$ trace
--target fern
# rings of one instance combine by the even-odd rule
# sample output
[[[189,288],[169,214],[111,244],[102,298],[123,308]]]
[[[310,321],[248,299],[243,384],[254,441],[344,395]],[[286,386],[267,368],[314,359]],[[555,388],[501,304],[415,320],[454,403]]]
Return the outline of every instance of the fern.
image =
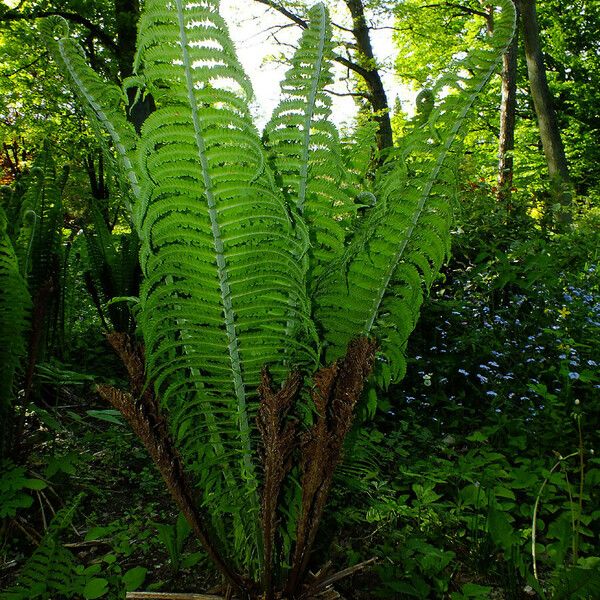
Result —
[[[446,93],[426,122],[412,131],[397,149],[393,150],[378,175],[375,191],[378,201],[376,206],[358,227],[343,256],[332,268],[316,299],[316,316],[328,344],[327,355],[330,360],[342,355],[350,339],[357,335],[375,335],[380,342],[382,353],[387,358],[385,380],[399,380],[405,371],[404,349],[418,317],[420,305],[449,249],[450,209],[448,199],[448,187],[452,186],[452,148],[480,91],[495,72],[514,31],[514,8],[509,0],[500,0],[501,12],[495,21],[495,30],[487,48],[474,51],[458,65],[456,71],[440,80],[433,93]],[[344,319],[339,318],[340,306],[344,308]]]
[[[57,512],[47,530],[39,545],[20,571],[16,584],[0,594],[0,600],[27,600],[35,598],[76,598],[81,597],[84,585],[84,579],[78,572],[77,568],[78,564],[75,556],[60,543],[60,533],[71,524],[81,497],[80,495],[73,503]]]
[[[448,186],[452,179],[452,147],[481,88],[492,75],[512,34],[515,13],[510,0],[499,0],[502,7],[488,49],[476,51],[433,91],[446,96],[389,156],[373,181],[361,182],[372,154],[369,148],[344,161],[337,132],[330,123],[331,103],[324,89],[331,80],[330,26],[324,5],[311,8],[308,25],[282,86],[282,101],[265,130],[266,151],[247,111],[252,89],[238,61],[225,24],[218,11],[218,1],[146,0],[140,22],[133,78],[127,83],[152,96],[156,106],[138,136],[126,120],[122,90],[104,82],[91,70],[62,20],[49,20],[43,28],[50,48],[103,136],[108,134],[132,204],[133,223],[141,242],[140,261],[144,278],[140,293],[139,322],[146,349],[146,389],[141,381],[142,359],[122,341],[121,354],[132,376],[132,396],[104,386],[104,396],[114,400],[137,427],[179,504],[192,516],[207,546],[218,539],[217,564],[224,557],[255,580],[262,566],[265,598],[275,597],[271,568],[296,539],[288,582],[279,581],[291,596],[300,592],[322,510],[363,383],[371,367],[376,337],[385,358],[386,380],[401,377],[405,367],[403,352],[424,297],[448,252],[449,224]],[[291,503],[289,531],[274,536],[277,497],[290,498],[277,447],[292,455],[292,441],[280,437],[288,410],[298,398],[301,376],[293,372],[294,390],[276,388],[293,369],[309,373],[313,385],[309,395],[318,412],[303,434],[296,469],[302,488]],[[256,436],[253,425],[261,401],[264,478],[256,463]],[[265,565],[259,520],[259,490],[262,478],[275,497],[263,502]],[[192,510],[185,471],[195,479],[201,510]],[[245,584],[227,568],[222,571],[239,592]],[[325,361],[335,363],[323,367],[317,331],[326,345]],[[155,399],[159,400],[171,430],[152,427],[165,422]],[[275,400],[288,393],[284,408]],[[116,260],[109,247],[106,263]],[[212,523],[204,527],[205,508]],[[164,465],[179,466],[172,473]]]
[[[97,206],[92,203],[89,209],[90,226],[84,230],[87,249],[87,260],[85,265],[84,280],[101,318],[106,322],[106,316],[113,330],[123,332],[131,332],[134,326],[133,318],[127,304],[122,302],[108,304],[114,297],[136,297],[139,292],[139,265],[138,261],[139,241],[135,231],[118,237],[112,234]]]
[[[292,66],[281,83],[282,100],[274,112],[264,132],[272,163],[288,200],[304,218],[310,237],[310,268],[309,284],[311,288],[330,261],[342,252],[345,234],[341,219],[354,208],[351,198],[340,185],[344,173],[338,131],[331,122],[331,96],[325,92],[325,86],[333,82],[332,63],[333,50],[328,12],[323,4],[317,4],[309,12],[309,27],[304,30],[298,49],[292,59]]]
[[[58,176],[52,155],[50,141],[45,141],[42,150],[33,163],[22,199],[20,214],[20,227],[15,244],[15,249],[19,257],[21,271],[27,282],[28,288],[34,305],[32,327],[32,348],[30,360],[37,361],[43,360],[47,349],[58,346],[62,337],[61,294],[63,280],[64,252],[62,237],[63,216],[62,193],[66,171],[62,176]]]
[[[15,396],[15,382],[21,366],[21,362],[26,353],[26,336],[29,329],[29,321],[31,306],[31,301],[26,283],[20,272],[17,257],[7,232],[7,221],[4,211],[0,206],[0,364],[2,364],[2,376],[0,380],[0,460],[4,457],[11,444],[11,429],[13,422],[13,407]]]
[[[49,144],[46,140],[42,152],[34,160],[21,206],[21,227],[17,242],[22,272],[27,278],[32,296],[35,296],[48,279],[60,269],[62,250],[61,232],[63,219],[62,192]]]
[[[122,114],[115,110],[116,88],[102,85],[86,64],[75,43],[62,37],[49,43],[89,110],[112,138],[135,199],[134,220],[141,242],[140,261],[145,278],[140,297],[140,324],[146,345],[148,374],[170,416],[173,434],[191,470],[202,480],[206,502],[213,502],[216,527],[233,505],[249,503],[244,519],[258,522],[257,473],[252,458],[251,424],[256,410],[256,389],[264,363],[281,377],[289,364],[315,364],[316,357],[305,289],[305,272],[295,259],[304,252],[284,202],[267,165],[265,154],[247,109],[252,89],[238,62],[224,22],[218,12],[218,2],[195,3],[147,1],[139,25],[136,79],[154,99],[158,109],[145,121],[140,139],[136,141]],[[255,527],[244,526],[243,537],[233,544],[256,557],[260,555],[260,536]],[[288,335],[291,322],[297,335],[294,340]],[[62,21],[52,32],[64,34]]]

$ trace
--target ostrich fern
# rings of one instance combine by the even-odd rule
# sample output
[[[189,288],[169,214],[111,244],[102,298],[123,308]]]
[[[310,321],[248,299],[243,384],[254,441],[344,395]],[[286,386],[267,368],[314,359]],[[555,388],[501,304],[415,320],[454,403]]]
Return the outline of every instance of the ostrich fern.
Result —
[[[22,361],[26,353],[26,335],[29,330],[29,321],[31,309],[31,299],[26,282],[21,274],[16,253],[7,232],[7,219],[4,211],[0,205],[0,364],[2,364],[2,376],[0,384],[0,461],[7,456],[13,441],[13,428],[15,424],[14,406],[15,396],[15,378],[22,366]]]
[[[238,61],[217,1],[146,0],[140,22],[133,76],[125,84],[153,97],[156,107],[138,135],[126,119],[123,90],[105,82],[89,68],[64,19],[50,17],[44,24],[45,39],[99,132],[109,136],[141,245],[140,260],[144,278],[137,312],[145,349],[120,335],[111,340],[128,367],[132,383],[130,394],[101,385],[101,393],[119,407],[142,439],[180,507],[239,596],[274,598],[276,588],[291,598],[314,593],[323,582],[304,587],[310,551],[356,401],[371,370],[376,346],[385,380],[401,378],[405,369],[404,350],[424,297],[449,249],[449,189],[452,185],[453,145],[479,92],[493,74],[514,29],[514,11],[510,0],[502,0],[487,48],[472,53],[432,93],[444,97],[424,120],[392,151],[372,183],[357,191],[356,172],[363,172],[364,157],[345,165],[336,128],[330,123],[331,103],[324,87],[331,82],[332,43],[327,9],[319,3],[310,10],[308,26],[282,85],[282,100],[260,138],[247,109],[253,90]],[[283,543],[276,525],[283,514],[295,521],[292,545]],[[377,200],[364,216],[355,212],[357,195]],[[290,506],[282,507],[283,498],[296,497]],[[287,476],[294,467],[298,478]]]

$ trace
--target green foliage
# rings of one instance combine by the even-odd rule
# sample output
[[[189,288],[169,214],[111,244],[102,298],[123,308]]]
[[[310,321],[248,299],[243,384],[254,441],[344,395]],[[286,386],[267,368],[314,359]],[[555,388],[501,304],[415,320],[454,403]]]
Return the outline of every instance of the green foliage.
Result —
[[[7,221],[4,211],[0,205],[0,364],[2,364],[2,376],[0,380],[0,459],[4,457],[12,438],[13,412],[16,378],[26,352],[26,336],[29,329],[29,319],[31,307],[31,299],[25,281],[20,272],[17,257],[10,239],[7,233]]]
[[[46,488],[46,483],[42,480],[26,476],[26,472],[25,468],[16,466],[11,461],[4,461],[0,463],[0,519],[10,518],[15,516],[18,510],[29,508],[33,503],[33,499],[27,490],[40,490]]]
[[[408,0],[397,4],[393,8],[398,25],[394,33],[394,40],[398,49],[398,55],[396,63],[396,72],[403,81],[412,84],[417,89],[434,85],[437,80],[444,75],[449,64],[459,62],[462,55],[471,49],[485,47],[486,43],[486,24],[482,16],[482,9],[479,3],[468,1],[461,6],[454,7],[441,5],[424,5],[418,0]]]
[[[476,50],[459,64],[457,71],[437,81],[434,93],[445,90],[446,94],[424,124],[414,129],[390,155],[376,183],[374,192],[379,201],[358,227],[343,256],[333,268],[326,285],[316,294],[316,315],[324,330],[330,359],[341,355],[350,339],[358,333],[377,336],[387,360],[382,377],[384,384],[401,379],[405,372],[404,352],[408,338],[417,320],[421,304],[449,249],[449,207],[448,188],[452,189],[452,147],[476,98],[496,69],[501,52],[511,38],[514,26],[514,14],[508,9],[497,20],[495,34],[488,48]],[[345,308],[345,319],[339,319],[339,306]]]
[[[109,590],[109,583],[107,579],[95,576],[100,570],[94,567],[84,569],[79,565],[74,555],[60,543],[60,534],[70,525],[81,498],[79,496],[71,505],[62,509],[56,514],[38,547],[22,569],[15,585],[0,594],[1,600],[29,600],[35,598],[82,598],[89,600],[105,596]]]
[[[134,328],[134,320],[127,302],[118,299],[136,297],[139,292],[139,265],[138,260],[139,242],[135,232],[118,236],[111,232],[97,206],[94,202],[90,208],[90,224],[84,232],[87,246],[86,261],[84,268],[84,280],[100,316],[107,327],[106,321],[110,321],[110,329],[121,332],[131,332]],[[117,298],[116,302],[110,301]]]
[[[332,109],[324,88],[330,81],[332,48],[327,13],[321,4],[310,10],[310,23],[282,86],[283,98],[265,132],[268,149],[264,149],[247,109],[253,90],[238,61],[216,0],[190,4],[147,0],[140,20],[134,74],[124,88],[138,87],[140,96],[151,95],[156,107],[137,135],[126,119],[122,91],[95,75],[61,19],[48,19],[43,28],[47,44],[99,130],[108,134],[131,206],[133,222],[141,244],[140,260],[144,279],[140,294],[138,320],[145,344],[147,376],[167,413],[172,435],[199,490],[201,504],[209,507],[213,528],[236,564],[254,576],[261,564],[262,540],[258,524],[260,475],[257,467],[253,427],[261,369],[267,364],[278,383],[292,367],[312,374],[320,364],[340,357],[354,336],[377,336],[382,346],[385,384],[404,375],[404,350],[424,296],[447,254],[449,234],[448,187],[451,181],[451,149],[479,92],[492,75],[515,26],[512,4],[504,0],[490,43],[459,64],[454,73],[439,81],[435,92],[446,93],[425,124],[413,130],[378,173],[372,191],[369,182],[357,183],[357,174],[366,174],[367,157],[361,157],[344,169],[337,131],[328,121]],[[354,196],[359,191],[358,202],[375,197],[378,201],[362,218],[355,217]],[[327,346],[322,353],[317,333]]]
[[[187,556],[183,557],[184,547],[186,542],[192,532],[192,530],[184,515],[180,513],[177,518],[175,524],[155,523],[159,538],[167,549],[173,571],[178,572],[181,567],[186,568],[195,565],[200,559],[200,553],[191,554]]]

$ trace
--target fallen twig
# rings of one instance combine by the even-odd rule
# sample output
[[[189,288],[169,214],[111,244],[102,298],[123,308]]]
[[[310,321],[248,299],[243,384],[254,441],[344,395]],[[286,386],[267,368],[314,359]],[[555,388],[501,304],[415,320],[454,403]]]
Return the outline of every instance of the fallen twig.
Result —
[[[127,600],[223,600],[223,596],[201,594],[189,593],[150,592],[129,592],[125,595]]]

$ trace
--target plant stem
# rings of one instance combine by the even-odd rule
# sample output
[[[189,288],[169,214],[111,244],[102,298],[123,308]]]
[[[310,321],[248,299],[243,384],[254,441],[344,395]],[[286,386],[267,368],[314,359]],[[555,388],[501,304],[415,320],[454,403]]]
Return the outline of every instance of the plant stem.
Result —
[[[556,464],[551,469],[548,477],[545,478],[536,497],[532,520],[532,538],[531,547],[533,566],[534,576],[537,581],[539,581],[536,558],[536,550],[535,546],[536,542],[536,536],[537,514],[542,493],[552,474],[564,461],[577,455],[579,452],[574,452],[564,457],[560,457]]]

